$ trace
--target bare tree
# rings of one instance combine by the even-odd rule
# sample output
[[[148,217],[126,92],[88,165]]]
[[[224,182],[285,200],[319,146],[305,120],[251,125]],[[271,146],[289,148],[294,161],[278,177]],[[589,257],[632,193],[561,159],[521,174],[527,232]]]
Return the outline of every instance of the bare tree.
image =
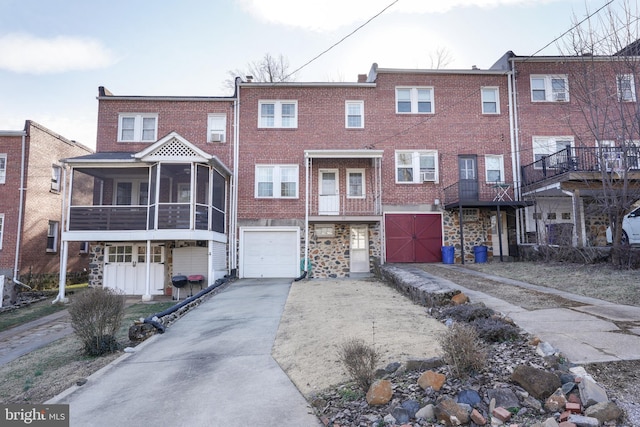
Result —
[[[429,56],[431,69],[439,69],[447,67],[451,63],[453,59],[449,50],[445,47],[439,47],[433,52],[429,53]]]
[[[287,82],[296,80],[295,74],[290,72],[288,59],[281,54],[276,58],[269,53],[265,53],[262,59],[248,63],[245,69],[241,69],[229,70],[227,73],[229,77],[225,82],[225,87],[233,89],[235,86],[235,80],[237,76],[243,79],[251,78],[255,82],[268,82],[272,83],[279,82]]]
[[[592,152],[600,175],[598,180],[584,180],[588,191],[596,200],[596,204],[608,218],[613,233],[612,263],[621,264],[623,237],[622,223],[623,217],[640,197],[640,189],[635,178],[639,167],[640,119],[635,90],[635,80],[640,74],[640,50],[637,3],[634,10],[626,0],[621,10],[616,10],[609,6],[605,13],[580,24],[574,16],[575,24],[568,42],[560,48],[563,54],[579,58],[572,67],[569,75],[571,103],[566,105],[569,110],[566,115],[577,139],[576,146],[589,147],[597,146],[596,150]]]

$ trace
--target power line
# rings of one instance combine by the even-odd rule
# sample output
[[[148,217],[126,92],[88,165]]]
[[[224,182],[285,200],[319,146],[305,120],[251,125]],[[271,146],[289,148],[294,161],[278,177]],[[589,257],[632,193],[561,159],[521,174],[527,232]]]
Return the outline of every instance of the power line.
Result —
[[[375,15],[373,16],[344,37],[304,64],[286,76],[284,79],[285,80],[291,76],[298,72],[313,62],[340,44],[348,38],[364,27],[391,7],[400,0],[395,0],[388,5]]]

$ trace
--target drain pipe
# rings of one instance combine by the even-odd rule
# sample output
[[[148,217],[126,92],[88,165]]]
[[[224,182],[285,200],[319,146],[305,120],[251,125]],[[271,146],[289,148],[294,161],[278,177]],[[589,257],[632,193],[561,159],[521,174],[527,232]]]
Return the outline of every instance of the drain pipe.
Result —
[[[25,190],[24,185],[24,180],[26,156],[26,138],[27,134],[26,127],[29,123],[28,121],[24,128],[26,129],[21,132],[22,141],[21,142],[21,151],[22,149],[21,158],[20,178],[19,195],[19,204],[18,219],[15,254],[13,278],[13,282],[19,285],[26,286],[17,279],[19,271],[20,246],[21,242],[23,218],[24,212],[24,194]]]
[[[233,277],[225,276],[224,278],[216,280],[213,284],[194,295],[161,312],[152,315],[144,319],[142,323],[148,323],[155,327],[161,334],[165,332],[166,328],[163,324],[159,322],[159,318],[171,314],[217,288],[230,280]]]

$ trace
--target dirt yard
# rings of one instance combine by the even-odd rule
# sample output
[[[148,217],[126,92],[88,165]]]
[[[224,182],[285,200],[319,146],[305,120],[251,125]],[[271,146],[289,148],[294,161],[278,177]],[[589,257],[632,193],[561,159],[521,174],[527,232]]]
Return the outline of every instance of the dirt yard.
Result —
[[[410,358],[428,358],[440,355],[440,348],[433,338],[446,328],[442,324],[428,315],[425,308],[413,303],[407,298],[382,282],[373,279],[365,281],[333,280],[317,280],[293,282],[274,345],[273,356],[306,398],[326,388],[350,380],[338,359],[338,347],[349,338],[359,338],[374,346],[381,354],[380,367],[392,362],[403,362]]]

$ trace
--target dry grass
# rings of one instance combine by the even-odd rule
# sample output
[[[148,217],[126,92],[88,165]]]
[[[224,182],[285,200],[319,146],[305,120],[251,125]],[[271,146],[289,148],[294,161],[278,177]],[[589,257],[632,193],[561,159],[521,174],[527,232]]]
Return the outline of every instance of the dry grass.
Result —
[[[560,290],[576,294],[621,304],[640,306],[640,282],[637,270],[622,270],[616,269],[606,264],[586,265],[563,263],[501,262],[493,262],[485,264],[468,264],[464,266],[473,270]]]

